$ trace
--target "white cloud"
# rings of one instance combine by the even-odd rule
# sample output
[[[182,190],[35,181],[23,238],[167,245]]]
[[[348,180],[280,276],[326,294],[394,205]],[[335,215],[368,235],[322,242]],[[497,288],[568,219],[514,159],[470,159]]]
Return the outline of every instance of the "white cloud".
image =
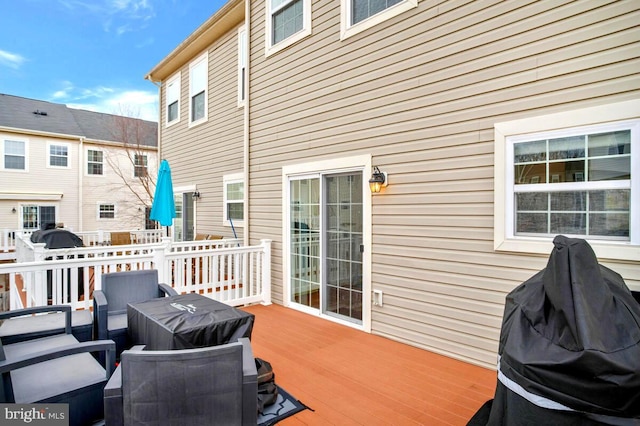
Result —
[[[21,55],[2,50],[0,50],[0,64],[14,69],[18,69],[26,59]]]
[[[53,93],[52,98],[57,102],[65,103],[69,107],[86,110],[111,114],[122,115],[153,121],[158,121],[158,96],[157,91],[153,90],[149,91],[137,90],[122,90],[101,86],[93,88],[79,89],[74,87],[68,82],[64,82],[68,84],[63,90],[59,90]]]
[[[154,8],[150,1],[146,0],[98,0],[94,1],[74,0],[58,0],[58,2],[71,11],[79,11],[79,13],[88,13],[92,15],[97,19],[101,20],[104,31],[110,32],[112,28],[116,28],[116,34],[119,35],[146,27],[149,20],[156,16]]]

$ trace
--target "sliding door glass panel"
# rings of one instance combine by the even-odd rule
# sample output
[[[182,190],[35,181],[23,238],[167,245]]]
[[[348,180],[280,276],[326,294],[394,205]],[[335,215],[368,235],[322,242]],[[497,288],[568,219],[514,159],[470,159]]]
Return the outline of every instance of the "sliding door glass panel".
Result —
[[[320,254],[320,178],[308,178],[290,181],[290,215],[291,273],[291,301],[316,309],[320,309],[320,267],[321,263]]]
[[[363,267],[362,263],[363,235],[362,173],[349,173],[351,174],[328,175],[324,176],[324,186],[325,202],[323,207],[325,222],[324,240],[325,246],[324,303],[323,309],[324,313],[354,322],[361,323],[362,319],[362,308],[363,292],[362,279]]]

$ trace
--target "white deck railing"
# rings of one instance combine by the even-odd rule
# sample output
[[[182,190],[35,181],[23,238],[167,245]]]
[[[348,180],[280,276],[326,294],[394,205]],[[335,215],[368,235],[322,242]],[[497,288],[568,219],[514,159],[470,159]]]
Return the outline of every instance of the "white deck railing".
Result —
[[[159,244],[140,244],[125,246],[99,246],[68,249],[42,250],[38,249],[34,252],[37,259],[18,263],[0,264],[0,275],[5,274],[5,282],[9,282],[10,296],[10,309],[51,304],[68,304],[74,309],[87,309],[91,307],[93,290],[101,289],[101,277],[103,273],[119,271],[145,269],[158,269],[159,280],[172,286],[180,293],[199,292],[206,296],[234,306],[252,303],[271,304],[270,263],[271,240],[262,240],[259,246],[238,246],[239,240],[211,240],[175,243],[166,238]]]

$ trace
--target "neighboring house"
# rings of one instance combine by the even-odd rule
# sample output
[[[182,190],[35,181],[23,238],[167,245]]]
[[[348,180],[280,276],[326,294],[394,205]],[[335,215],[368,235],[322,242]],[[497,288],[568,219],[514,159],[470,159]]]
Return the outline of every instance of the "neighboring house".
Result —
[[[146,174],[155,181],[157,170],[157,123],[138,119],[69,108],[65,105],[1,94],[0,96],[0,229],[36,229],[49,222],[61,223],[74,231],[143,229],[154,224],[146,220],[154,187],[150,188],[151,192],[145,189],[150,180]]]
[[[632,1],[566,2],[394,0],[390,2],[293,0],[229,1],[153,69],[146,78],[161,83],[161,155],[171,161],[175,187],[193,211],[194,227],[200,232],[229,234],[227,215],[242,221],[242,236],[251,244],[268,237],[273,240],[272,281],[274,302],[412,345],[484,366],[495,366],[505,295],[545,266],[555,234],[587,237],[602,263],[620,273],[632,289],[640,290],[640,32],[640,3]],[[367,184],[374,166],[387,174],[388,186],[372,195]],[[201,191],[200,201],[189,203],[189,191]]]

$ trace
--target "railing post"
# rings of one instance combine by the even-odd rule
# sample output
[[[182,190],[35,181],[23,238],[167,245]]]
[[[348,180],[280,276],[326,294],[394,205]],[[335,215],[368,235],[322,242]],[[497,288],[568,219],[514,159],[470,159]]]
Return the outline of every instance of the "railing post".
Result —
[[[262,297],[263,298],[262,305],[269,305],[272,303],[271,300],[271,247],[272,239],[264,239],[260,241],[263,248],[262,263],[261,267],[262,275],[261,283]]]
[[[44,243],[34,243],[33,245],[34,249],[33,251],[34,253],[34,257],[33,261],[41,261],[45,259],[45,250],[46,244]]]
[[[171,252],[171,237],[163,237],[161,242],[161,246],[154,249],[154,257],[153,261],[158,272],[158,276],[159,282],[168,284],[169,285],[174,284],[170,282],[171,278],[166,259],[166,255]]]

